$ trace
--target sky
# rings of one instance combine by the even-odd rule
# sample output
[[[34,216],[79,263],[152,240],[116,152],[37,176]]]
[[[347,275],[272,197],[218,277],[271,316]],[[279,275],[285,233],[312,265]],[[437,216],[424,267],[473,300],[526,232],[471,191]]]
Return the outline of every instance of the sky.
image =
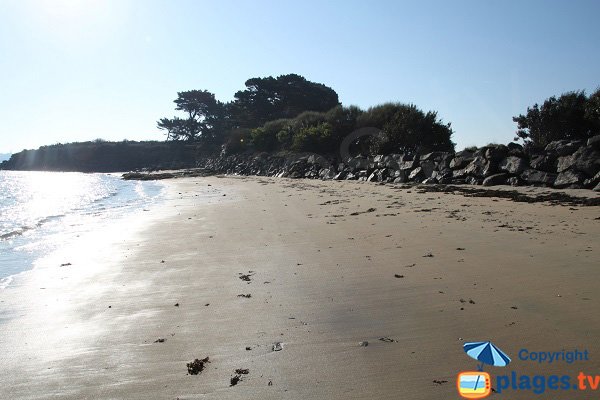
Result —
[[[412,103],[425,111],[434,110],[443,121],[452,123],[457,148],[494,142],[507,143],[513,139],[516,126],[511,117],[526,112],[527,107],[568,91],[585,89],[588,94],[600,86],[600,1],[507,0],[403,1],[280,1],[93,0],[0,0],[0,154],[45,145],[98,139],[113,140],[164,140],[166,135],[155,127],[157,119],[175,116],[173,101],[180,90],[207,89],[222,101],[230,101],[248,78],[296,73],[336,89],[343,104],[367,107],[390,101]]]

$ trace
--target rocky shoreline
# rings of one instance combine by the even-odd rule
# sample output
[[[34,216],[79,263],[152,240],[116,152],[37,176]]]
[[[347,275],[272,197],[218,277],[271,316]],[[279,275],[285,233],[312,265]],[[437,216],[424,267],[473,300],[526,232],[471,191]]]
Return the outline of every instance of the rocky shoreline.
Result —
[[[330,180],[356,180],[373,182],[457,185],[463,184],[489,186],[503,185],[552,187],[562,189],[589,189],[600,192],[600,135],[584,141],[568,141],[564,140],[552,142],[542,149],[525,149],[515,142],[505,145],[491,145],[476,149],[466,149],[457,153],[443,152],[433,152],[421,155],[403,154],[378,155],[371,157],[354,157],[340,163],[316,154],[271,154],[267,153],[224,155],[214,158],[204,158],[196,164],[198,168],[171,172],[131,172],[124,175],[124,179],[164,179],[189,176],[201,176],[217,174],[230,174]]]

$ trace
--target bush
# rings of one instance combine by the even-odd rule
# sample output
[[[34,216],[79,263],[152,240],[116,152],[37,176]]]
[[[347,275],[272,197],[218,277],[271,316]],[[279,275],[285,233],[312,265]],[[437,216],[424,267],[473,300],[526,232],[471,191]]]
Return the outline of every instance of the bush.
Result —
[[[359,117],[357,123],[358,127],[374,127],[380,129],[385,133],[384,137],[371,138],[370,148],[372,153],[385,154],[404,152],[410,153],[436,151],[454,151],[454,143],[450,140],[453,133],[450,124],[443,124],[437,117],[437,113],[430,111],[425,113],[412,104],[387,103],[382,105],[371,108]]]
[[[541,107],[537,104],[527,108],[527,113],[513,118],[518,127],[515,140],[522,139],[526,145],[543,146],[554,140],[583,140],[600,133],[600,95],[598,90],[588,98],[583,91],[575,91],[563,94],[557,98],[553,96],[545,100]]]
[[[330,143],[332,128],[330,124],[326,122],[322,122],[314,126],[305,126],[299,129],[294,133],[292,141],[292,150],[297,151],[306,151],[322,153],[327,144]]]

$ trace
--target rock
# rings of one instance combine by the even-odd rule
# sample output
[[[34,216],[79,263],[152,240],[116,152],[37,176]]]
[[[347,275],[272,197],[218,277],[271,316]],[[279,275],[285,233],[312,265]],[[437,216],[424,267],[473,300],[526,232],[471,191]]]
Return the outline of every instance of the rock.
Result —
[[[371,174],[367,179],[367,181],[371,182],[376,181],[374,182],[378,181],[378,170],[377,170]]]
[[[430,177],[425,179],[420,183],[427,184],[434,184],[438,183],[436,179],[432,177]]]
[[[592,148],[587,146],[580,148],[570,156],[558,157],[557,172],[562,172],[568,169],[574,169],[585,173],[590,176],[593,176],[600,171],[600,153]]]
[[[483,186],[490,186],[501,185],[505,184],[508,177],[508,173],[498,173],[500,174],[495,174],[488,177],[483,180]]]
[[[393,172],[390,177],[391,177],[393,182],[396,183],[403,183],[408,182],[408,175],[409,175],[407,170],[396,170],[398,171],[393,171]]]
[[[465,179],[465,184],[473,185],[477,185],[481,184],[481,179],[476,177],[471,176],[467,176]]]
[[[346,178],[347,174],[345,171],[342,171],[338,173],[331,179],[336,180],[342,180]]]
[[[399,169],[402,170],[410,170],[416,167],[417,165],[417,161],[415,160],[408,160],[406,161],[401,162],[403,163],[399,163]]]
[[[369,344],[369,342],[367,341],[361,341],[363,342],[359,342],[359,346],[363,347],[367,347]]]
[[[422,161],[430,160],[432,161],[436,161],[436,162],[441,160],[445,157],[451,153],[439,151],[435,151],[420,156],[419,159]]]
[[[586,188],[591,188],[600,183],[600,172],[598,172],[594,177],[587,179],[584,180],[584,183],[583,183]]]
[[[587,146],[590,147],[600,150],[600,135],[595,135],[597,136],[592,137],[587,140]]]
[[[521,174],[522,179],[529,184],[535,185],[539,185],[539,184],[548,186],[552,186],[556,178],[556,174],[540,171],[533,169],[528,169]]]
[[[464,169],[466,174],[475,176],[480,177],[486,177],[492,175],[495,171],[494,165],[493,161],[487,160],[484,157],[478,156]]]
[[[527,169],[528,165],[527,161],[522,158],[514,156],[509,156],[501,160],[499,166],[499,170],[507,172],[516,175],[520,174]]]
[[[598,192],[600,192],[600,183],[596,185],[592,190]]]
[[[383,165],[384,167],[389,169],[398,170],[400,169],[400,165],[399,164],[396,160],[392,159],[387,159]]]
[[[424,177],[423,169],[421,167],[417,167],[410,173],[408,178],[411,182],[412,181],[420,182]]]
[[[369,164],[369,160],[361,157],[357,157],[355,158],[350,158],[346,163],[351,169],[353,172],[357,170],[362,170],[367,169]]]
[[[531,168],[536,170],[548,172],[556,172],[556,159],[554,156],[542,155],[535,155],[530,158],[529,164]]]
[[[474,158],[474,153],[470,151],[466,150],[463,150],[463,151],[456,153],[454,157],[451,161],[449,167],[452,169],[461,169],[467,166]]]
[[[509,155],[519,156],[523,156],[524,154],[524,150],[523,146],[519,144],[514,142],[510,142],[507,146]]]
[[[584,175],[576,171],[567,170],[559,173],[553,185],[558,188],[564,188],[568,187],[572,185],[577,185],[581,184],[584,180]]]
[[[453,180],[458,179],[462,179],[466,177],[467,175],[465,169],[458,169],[460,170],[455,170],[452,172],[452,176]]]
[[[565,156],[573,154],[580,146],[581,148],[582,143],[581,141],[559,140],[557,141],[553,141],[547,144],[544,150],[548,153],[554,153],[560,156]]]
[[[334,171],[328,168],[323,168],[319,173],[319,178],[323,179],[321,180],[326,180],[333,179],[333,178],[335,175]]]
[[[432,176],[432,174],[436,168],[436,165],[433,160],[426,160],[420,162],[420,167],[422,168],[423,172],[425,178],[428,178]]]
[[[507,146],[503,145],[492,145],[486,147],[484,155],[486,159],[494,162],[498,162],[504,158],[507,154],[508,150]]]
[[[508,178],[506,184],[513,186],[519,186],[520,184],[520,180],[517,176]]]
[[[438,183],[446,184],[451,182],[453,175],[453,171],[449,169],[446,169],[442,171],[433,171],[431,178],[435,180]]]

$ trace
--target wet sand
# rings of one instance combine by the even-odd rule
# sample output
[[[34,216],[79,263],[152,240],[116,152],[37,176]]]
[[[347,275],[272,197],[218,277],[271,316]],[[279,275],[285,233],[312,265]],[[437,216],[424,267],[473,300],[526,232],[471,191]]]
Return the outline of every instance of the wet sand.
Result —
[[[324,399],[425,399],[458,398],[455,383],[457,372],[476,369],[477,363],[462,352],[464,341],[491,340],[514,359],[507,368],[485,368],[492,374],[568,374],[575,377],[579,371],[600,375],[600,290],[600,207],[519,203],[503,198],[468,197],[463,194],[433,193],[413,188],[356,182],[331,182],[261,178],[212,177],[168,180],[169,194],[165,205],[148,212],[145,228],[109,245],[98,244],[70,258],[68,249],[14,288],[0,291],[0,309],[12,317],[2,322],[0,344],[0,398],[15,399]],[[589,350],[590,361],[571,364],[538,364],[517,359],[522,347],[534,351]],[[538,398],[592,398],[594,393],[548,391]],[[188,375],[186,363],[208,356],[210,361],[199,375]],[[503,392],[512,399],[532,398],[532,392]],[[234,387],[229,382],[239,368],[249,370]],[[550,190],[523,187],[522,191],[533,195]],[[571,191],[582,196],[598,196],[590,191]],[[281,351],[272,351],[275,343],[281,343]]]

